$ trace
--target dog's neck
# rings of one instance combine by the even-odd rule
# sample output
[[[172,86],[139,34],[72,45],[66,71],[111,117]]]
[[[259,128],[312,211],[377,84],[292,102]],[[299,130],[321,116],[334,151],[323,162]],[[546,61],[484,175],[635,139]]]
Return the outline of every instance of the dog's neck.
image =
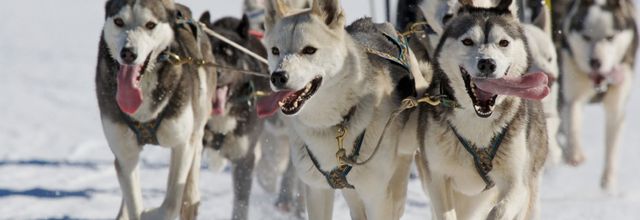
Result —
[[[493,113],[490,117],[486,118],[479,117],[474,110],[474,107],[464,88],[454,89],[447,77],[442,75],[434,81],[439,85],[432,85],[429,90],[430,93],[444,95],[450,99],[456,100],[462,107],[455,109],[447,109],[444,117],[442,118],[443,124],[448,126],[448,123],[455,127],[459,134],[466,139],[479,147],[487,147],[496,134],[502,132],[503,128],[509,124],[514,119],[522,104],[523,100],[519,98],[503,96],[498,98],[503,100],[497,104]],[[439,74],[446,74],[442,72]]]

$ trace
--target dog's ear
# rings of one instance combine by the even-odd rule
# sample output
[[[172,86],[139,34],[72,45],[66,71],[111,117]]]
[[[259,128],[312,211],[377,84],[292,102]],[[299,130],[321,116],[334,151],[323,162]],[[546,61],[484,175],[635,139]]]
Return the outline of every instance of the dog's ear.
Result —
[[[344,28],[345,18],[342,9],[340,5],[339,0],[314,0],[311,11],[314,15],[318,16],[324,20],[325,24],[332,28]]]
[[[211,18],[210,12],[208,11],[206,11],[200,16],[199,21],[206,24],[210,24]]]
[[[510,14],[514,16],[514,17],[518,17],[518,7],[516,2],[512,0],[501,0],[498,4],[494,9],[495,9],[500,12],[506,14]]]
[[[237,33],[244,39],[248,39],[249,37],[250,24],[250,20],[248,16],[245,13],[242,18],[236,29]]]
[[[171,10],[175,9],[175,4],[174,0],[162,0],[163,5],[168,9],[172,9]]]
[[[551,33],[551,24],[550,13],[549,9],[545,6],[543,6],[538,14],[535,18],[532,18],[532,24],[538,27],[544,31],[548,33]]]
[[[469,7],[473,6],[473,1],[471,0],[458,0],[459,4],[463,7],[465,7],[469,6]]]
[[[266,1],[265,10],[266,13],[265,18],[265,30],[268,31],[275,25],[275,23],[284,17],[288,11],[289,10],[287,5],[280,0],[268,0]]]

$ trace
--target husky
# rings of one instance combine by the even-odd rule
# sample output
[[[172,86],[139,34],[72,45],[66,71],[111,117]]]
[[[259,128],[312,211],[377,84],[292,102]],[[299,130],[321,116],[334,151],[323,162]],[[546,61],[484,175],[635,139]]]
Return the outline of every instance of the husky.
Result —
[[[549,156],[548,165],[554,165],[559,164],[562,159],[562,150],[558,142],[557,135],[560,129],[560,116],[558,103],[560,98],[560,84],[556,82],[559,77],[558,62],[558,55],[555,48],[555,43],[552,38],[552,21],[548,6],[539,1],[526,1],[523,3],[526,7],[520,10],[514,3],[510,8],[511,12],[524,11],[525,16],[521,20],[523,28],[529,46],[529,52],[531,63],[530,72],[542,71],[548,75],[551,92],[547,97],[542,100],[547,118],[547,122],[549,143]],[[427,35],[428,41],[421,41],[425,47],[411,47],[416,54],[420,54],[419,50],[427,50],[424,53],[433,55],[436,47],[444,30],[444,26],[459,12],[461,5],[457,0],[424,0],[417,2],[432,32]],[[482,0],[471,3],[476,7],[491,7],[497,4],[496,0]],[[427,59],[423,61],[431,61]]]
[[[108,143],[116,159],[114,163],[123,197],[117,219],[175,219],[180,214],[183,219],[195,219],[199,203],[198,180],[204,127],[211,110],[211,104],[217,79],[213,68],[189,63],[179,65],[170,61],[177,56],[185,59],[189,58],[207,63],[213,61],[209,41],[196,25],[186,22],[191,18],[189,9],[170,0],[157,1],[153,0],[111,0],[106,3],[106,17],[99,45],[96,79],[97,95],[103,128]],[[161,206],[153,209],[143,209],[138,167],[139,156],[145,144],[160,145],[171,149],[171,157],[167,193]]]
[[[635,18],[635,7],[632,1],[623,0],[617,1],[607,1],[603,0],[589,1],[582,0],[574,3],[566,17],[564,25],[564,45],[561,50],[562,58],[562,79],[565,104],[565,115],[568,120],[566,129],[568,136],[566,159],[569,164],[578,165],[585,160],[580,139],[582,124],[582,109],[585,104],[590,103],[602,102],[606,113],[606,141],[605,166],[601,181],[601,187],[608,190],[615,186],[615,179],[617,154],[625,115],[624,111],[632,84],[636,53],[638,46],[638,36]]]
[[[542,104],[538,101],[549,94],[547,74],[539,72],[528,73],[530,56],[524,31],[515,13],[511,10],[513,0],[501,0],[497,6],[489,8],[479,8],[461,0],[459,13],[451,19],[445,27],[434,57],[432,71],[423,69],[431,83],[426,92],[427,97],[439,97],[455,104],[433,106],[427,105],[420,106],[417,118],[417,137],[421,152],[417,158],[421,178],[431,200],[435,219],[533,219],[536,215],[540,176],[547,154],[547,133]]]
[[[247,219],[248,215],[253,173],[256,158],[255,151],[263,131],[264,121],[257,116],[256,105],[258,94],[269,91],[269,86],[267,65],[262,63],[236,48],[214,37],[210,37],[212,52],[217,62],[221,67],[217,69],[218,80],[215,94],[216,100],[213,104],[213,113],[206,126],[205,130],[204,145],[209,155],[220,155],[232,162],[232,170],[234,193],[234,199],[232,215],[232,219]],[[225,37],[265,58],[267,52],[260,40],[250,34],[250,21],[246,15],[241,19],[229,17],[222,18],[212,23],[209,12],[205,12],[199,20],[213,30]],[[220,160],[223,158],[219,156],[210,159]],[[254,73],[247,73],[241,71],[250,71]],[[261,76],[257,74],[265,74]]]
[[[401,97],[408,92],[395,87],[410,72],[379,55],[367,53],[372,50],[389,54],[399,54],[402,50],[388,38],[397,39],[398,34],[391,24],[375,24],[369,19],[361,19],[345,28],[345,15],[338,0],[315,0],[309,10],[290,10],[281,0],[267,3],[265,43],[269,51],[269,66],[271,73],[271,86],[275,93],[264,102],[263,110],[264,114],[280,112],[292,134],[291,158],[298,175],[307,184],[306,197],[308,219],[331,219],[334,195],[334,190],[340,190],[348,203],[352,219],[399,219],[403,213],[410,167],[416,146],[397,146],[400,119],[389,124],[386,135],[380,139],[391,112],[399,106]],[[410,51],[406,50],[411,64],[418,64]],[[367,159],[371,159],[363,165],[354,165]],[[379,150],[373,154],[379,140],[380,144]]]

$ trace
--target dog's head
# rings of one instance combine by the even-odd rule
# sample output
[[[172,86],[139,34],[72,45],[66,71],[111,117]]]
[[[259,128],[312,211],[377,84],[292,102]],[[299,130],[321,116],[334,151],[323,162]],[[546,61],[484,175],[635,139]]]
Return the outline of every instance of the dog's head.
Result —
[[[345,18],[338,0],[315,0],[311,8],[307,10],[292,10],[280,0],[273,0],[267,6],[267,15],[265,24],[266,30],[265,43],[268,53],[271,87],[278,94],[276,98],[283,113],[289,115],[293,115],[304,109],[304,104],[313,98],[314,94],[320,90],[322,86],[329,86],[335,84],[340,78],[339,74],[346,59],[347,53],[344,41],[347,34],[344,28]]]
[[[633,5],[626,0],[581,0],[575,2],[571,10],[571,17],[565,24],[566,43],[568,43],[575,61],[579,69],[584,72],[593,75],[605,75],[615,70],[617,65],[621,63],[632,43],[635,33],[635,27]]]
[[[263,72],[262,65],[254,58],[223,41],[214,37],[210,37],[214,57],[215,57],[217,64],[224,66],[223,68],[217,68],[217,78],[216,99],[213,105],[213,114],[218,115],[225,114],[226,111],[234,107],[233,103],[229,103],[240,97],[250,97],[252,94],[251,88],[245,88],[247,83],[253,78],[241,71],[246,71]],[[222,18],[211,24],[209,12],[205,12],[199,20],[211,29],[230,40],[262,56],[266,56],[266,51],[260,40],[250,34],[250,21],[246,15],[241,19],[230,17]]]
[[[518,19],[510,9],[512,0],[503,0],[494,8],[477,8],[463,3],[459,14],[449,22],[441,39],[436,52],[436,64],[449,78],[457,99],[463,107],[469,107],[475,109],[476,114],[481,117],[491,117],[495,106],[500,104],[504,99],[501,95],[509,95],[535,99],[541,98],[548,94],[548,87],[546,87],[546,74],[537,74],[524,76],[529,66],[527,43]]]
[[[111,56],[121,65],[138,66],[144,70],[151,59],[155,57],[169,46],[174,37],[174,32],[171,25],[174,15],[175,6],[172,0],[164,0],[160,1],[152,0],[140,0],[136,1],[128,0],[111,0],[106,3],[106,16],[105,23],[103,28],[104,38],[109,50]]]
[[[169,47],[174,38],[174,33],[171,22],[174,21],[176,6],[172,0],[164,0],[160,1],[152,0],[111,0],[106,3],[106,16],[103,28],[103,39],[107,47],[109,54],[119,65],[117,76],[118,85],[117,100],[122,111],[129,114],[135,113],[142,103],[141,82],[144,74],[152,69],[159,54]]]

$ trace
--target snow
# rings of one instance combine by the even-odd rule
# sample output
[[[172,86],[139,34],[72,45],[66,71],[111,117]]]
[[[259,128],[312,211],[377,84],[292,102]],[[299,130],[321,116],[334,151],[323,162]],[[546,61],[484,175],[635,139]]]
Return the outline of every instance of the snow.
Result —
[[[0,116],[0,219],[113,219],[118,211],[121,196],[112,163],[114,159],[107,145],[102,132],[95,95],[94,79],[98,41],[104,16],[104,1],[70,0],[45,1],[37,0],[6,1],[0,9]],[[541,188],[542,219],[640,219],[640,176],[637,169],[640,165],[640,136],[638,136],[640,116],[636,113],[640,108],[640,96],[634,91],[629,104],[624,137],[621,145],[618,193],[606,194],[599,189],[599,178],[602,169],[604,148],[603,112],[600,106],[587,107],[583,138],[588,161],[579,168],[562,166],[548,170]],[[201,181],[202,201],[199,219],[229,219],[231,215],[231,181],[229,172],[216,173],[204,170]],[[164,196],[167,172],[168,150],[155,147],[147,147],[143,153],[141,172],[145,207],[154,207],[160,204]],[[287,219],[292,218],[271,208],[276,196],[265,192],[255,184],[251,205],[251,219]],[[410,182],[407,208],[403,219],[430,219],[429,203],[417,180]],[[192,7],[196,15],[208,8],[215,17],[240,15],[241,1],[217,0],[192,0],[183,2]],[[350,21],[369,13],[368,1],[363,0],[343,1]],[[334,219],[349,219],[348,209],[343,199],[336,199]],[[382,18],[382,1],[378,1],[378,15]]]

